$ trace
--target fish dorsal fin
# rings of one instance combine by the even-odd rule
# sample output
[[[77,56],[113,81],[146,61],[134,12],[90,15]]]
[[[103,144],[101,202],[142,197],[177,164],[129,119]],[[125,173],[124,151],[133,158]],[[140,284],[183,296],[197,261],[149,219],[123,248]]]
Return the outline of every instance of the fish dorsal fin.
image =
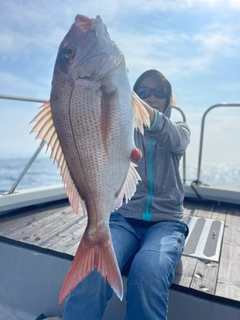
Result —
[[[124,197],[126,203],[129,201],[135,192],[136,190],[136,184],[137,186],[139,180],[141,180],[141,179],[136,169],[137,165],[132,162],[130,162],[130,165],[128,173],[125,181],[122,187],[118,193],[116,194],[116,198],[114,203],[114,207],[113,210],[117,209],[118,208],[122,205],[123,199]]]
[[[137,94],[133,91],[132,90],[133,107],[134,119],[135,127],[139,129],[139,131],[143,134],[144,129],[143,126],[150,128],[150,120],[149,115],[144,106],[145,102],[139,98]]]
[[[51,149],[51,153],[50,158],[53,158],[57,163],[59,169],[60,167],[60,173],[62,177],[62,180],[66,189],[66,192],[73,210],[77,214],[86,215],[86,208],[84,200],[82,200],[78,193],[67,166],[57,134],[53,121],[52,117],[50,101],[48,101],[40,107],[42,109],[34,118],[30,123],[37,122],[33,128],[30,133],[37,132],[36,139],[41,139],[47,142],[47,151],[50,145]]]
[[[83,32],[86,32],[90,30],[91,29],[93,22],[94,24],[94,19],[91,19],[83,15],[77,15],[75,19],[75,24],[79,26]]]

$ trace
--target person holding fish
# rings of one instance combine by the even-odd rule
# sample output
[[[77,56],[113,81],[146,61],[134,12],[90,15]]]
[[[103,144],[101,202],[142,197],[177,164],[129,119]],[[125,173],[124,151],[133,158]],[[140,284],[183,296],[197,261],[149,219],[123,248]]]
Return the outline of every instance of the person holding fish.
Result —
[[[100,16],[92,19],[82,15],[77,15],[73,24],[60,45],[54,69],[50,99],[43,106],[32,122],[37,122],[32,130],[51,147],[51,157],[57,161],[69,201],[75,213],[88,215],[87,225],[70,268],[63,283],[59,299],[60,304],[68,297],[63,320],[97,320],[102,318],[106,306],[114,291],[119,298],[123,299],[123,287],[121,274],[126,274],[128,278],[126,297],[127,303],[126,320],[166,320],[168,308],[168,290],[173,281],[176,267],[182,254],[188,229],[182,220],[184,191],[179,171],[179,162],[189,143],[190,135],[189,127],[183,122],[174,123],[170,120],[172,100],[172,89],[168,80],[158,70],[147,70],[137,80],[132,91],[129,83],[124,56],[115,43],[111,40],[107,29]]]
[[[145,102],[144,106],[149,114],[151,124],[150,128],[145,128],[143,136],[139,131],[135,130],[135,141],[136,147],[142,150],[142,158],[137,164],[137,170],[141,177],[136,192],[129,202],[124,204],[110,215],[110,227],[113,246],[121,273],[128,275],[126,298],[127,302],[126,319],[131,320],[137,319],[141,320],[167,320],[168,304],[168,290],[173,281],[176,267],[181,257],[184,247],[185,239],[188,233],[188,227],[182,222],[184,192],[179,171],[179,162],[189,143],[190,130],[186,123],[175,123],[170,120],[172,97],[172,89],[168,80],[158,70],[148,70],[138,78],[133,88],[136,94]],[[63,319],[65,320],[76,319],[96,320],[102,318],[107,302],[112,295],[112,289],[99,273],[95,270],[85,278],[70,295]]]

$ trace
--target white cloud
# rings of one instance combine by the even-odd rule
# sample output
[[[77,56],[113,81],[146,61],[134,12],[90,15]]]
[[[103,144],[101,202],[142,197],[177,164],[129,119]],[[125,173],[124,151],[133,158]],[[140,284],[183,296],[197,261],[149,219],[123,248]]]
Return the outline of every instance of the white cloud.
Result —
[[[240,52],[239,26],[238,28],[233,25],[223,25],[218,23],[214,23],[216,24],[209,25],[203,28],[202,32],[194,35],[194,39],[199,42],[201,51],[206,52],[210,55],[214,54],[231,56],[232,55],[239,55],[238,52]]]
[[[239,0],[179,0],[175,1],[172,1],[179,4],[181,3],[182,7],[186,9],[187,8],[192,8],[190,9],[199,8],[208,8],[212,9],[217,8],[240,8],[240,5]]]
[[[0,53],[9,53],[7,54],[11,53],[14,47],[14,39],[11,35],[3,33],[0,33],[0,36],[2,45],[0,47]]]
[[[158,11],[161,12],[180,11],[188,9],[194,10],[217,9],[223,9],[221,8],[229,9],[233,8],[237,9],[240,8],[239,0],[170,0],[147,0],[137,0],[133,1],[125,0],[115,0],[111,1],[111,6],[109,6],[109,1],[107,0],[102,1],[94,0],[90,3],[92,3],[91,9],[89,12],[89,2],[82,5],[81,8],[85,11],[91,15],[95,12],[103,12],[104,17],[114,17],[120,13],[125,12],[125,14],[127,10],[134,10],[136,14],[137,12],[145,13],[154,12]],[[108,8],[108,10],[103,11],[103,9]]]
[[[110,9],[108,0],[104,1],[94,1],[97,8],[101,9],[101,7],[108,7],[110,10],[110,14],[117,14],[122,11],[126,11],[128,9],[135,10],[135,12],[156,12],[156,10],[161,12],[178,11],[189,9],[193,10],[217,9],[223,9],[221,8],[229,9],[233,8],[238,9],[240,8],[239,0],[170,0],[172,1],[166,0],[157,0],[159,1],[151,0],[146,1],[144,0],[139,0],[131,1],[125,0],[119,1],[121,0],[115,0],[111,2],[112,7]]]
[[[204,23],[199,30],[193,33],[188,29],[177,30],[171,29],[165,30],[151,26],[151,23],[144,23],[141,29],[135,28],[134,23],[130,24],[130,29],[120,29],[120,18],[119,22],[115,16],[118,10],[127,10],[127,2],[123,0],[123,2],[113,1],[113,6],[106,11],[106,25],[109,21],[110,35],[124,53],[127,65],[130,71],[129,76],[132,82],[144,70],[150,68],[158,68],[169,77],[181,77],[185,75],[208,74],[215,71],[210,67],[213,61],[222,56],[237,55],[240,49],[239,30],[238,26],[225,25],[214,23],[205,27]],[[14,23],[8,23],[2,37],[3,43],[0,50],[5,51],[4,59],[10,58],[17,61],[25,56],[36,70],[42,65],[42,69],[52,70],[58,47],[60,42],[67,31],[80,7],[78,1],[71,1],[68,5],[62,4],[58,6],[52,14],[47,15],[43,4],[38,2],[29,2],[28,10],[24,10],[20,2],[14,2],[14,9],[12,19]],[[91,7],[94,13],[107,6],[105,1],[90,1],[93,7],[89,3],[81,5],[82,12],[90,15]],[[49,78],[45,79],[41,74],[36,74],[33,83],[38,81],[40,85],[36,91],[50,92],[50,70],[48,74]],[[1,76],[2,81],[11,87],[24,89],[31,86],[31,80],[27,85],[25,80],[9,79],[9,74],[5,80]],[[217,3],[226,4],[226,1],[187,1],[181,1],[185,6],[206,5],[217,5]],[[175,5],[175,11],[179,0],[154,2],[159,6],[159,10]],[[134,3],[136,12],[142,10],[146,1],[139,0]],[[57,2],[53,1],[47,4],[49,13]],[[7,3],[9,14],[13,9],[13,4]],[[32,29],[28,32],[22,30],[23,26]],[[152,8],[153,3],[148,3],[148,7]],[[22,26],[16,29],[14,26]]]
[[[28,56],[29,57],[35,49],[35,56],[37,51],[45,52],[50,53],[59,46],[60,42],[65,35],[68,29],[61,28],[57,27],[47,30],[40,30],[37,28],[34,30],[34,27],[29,25],[29,28],[32,28],[31,32],[27,32],[25,31],[12,28],[8,28],[0,33],[1,43],[0,53],[7,55],[7,57],[15,60],[20,57]]]
[[[1,82],[0,94],[15,96],[35,98],[44,99],[49,95],[50,90],[48,89],[49,85],[48,82],[42,83],[37,80],[32,81],[31,79],[27,79],[23,77],[20,77],[8,72],[0,72],[0,84]]]
[[[240,9],[240,1],[238,0],[229,0],[229,5],[234,8]]]
[[[1,118],[0,121],[0,135],[5,138],[0,140],[0,157],[4,157],[8,154],[19,154],[23,156],[27,154],[32,154],[40,144],[40,140],[35,140],[34,134],[30,135],[30,133],[32,126],[29,125],[30,122],[37,113],[39,104],[37,104],[26,102],[22,102],[12,101],[11,104],[6,100],[1,100],[0,109]],[[11,105],[11,108],[8,106]]]
[[[4,92],[8,86],[9,88],[10,84],[11,86],[16,88],[20,88],[24,90],[29,90],[32,86],[32,82],[23,78],[24,77],[19,77],[13,74],[6,72],[0,72],[0,80],[1,82],[4,86],[5,87],[1,88]]]
[[[240,41],[238,38],[238,30],[228,27],[224,27],[214,24],[207,27],[194,34],[188,34],[182,31],[165,30],[150,28],[143,30],[130,32],[123,34],[115,29],[111,30],[111,35],[113,39],[118,39],[117,44],[124,53],[127,65],[130,71],[129,76],[135,79],[138,74],[146,69],[151,68],[159,69],[166,73],[169,77],[181,77],[185,75],[204,74],[208,74],[214,72],[210,65],[222,56],[237,56],[240,51]]]

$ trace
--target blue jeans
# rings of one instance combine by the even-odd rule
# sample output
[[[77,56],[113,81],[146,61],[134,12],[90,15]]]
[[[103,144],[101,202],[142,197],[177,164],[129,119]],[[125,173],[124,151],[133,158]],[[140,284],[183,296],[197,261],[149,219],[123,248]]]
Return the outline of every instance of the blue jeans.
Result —
[[[122,273],[128,274],[128,278],[126,298],[127,303],[126,320],[166,320],[168,309],[168,290],[173,281],[175,273],[175,269],[182,255],[186,237],[188,232],[188,228],[183,222],[174,220],[164,221],[155,224],[149,227],[133,227],[127,220],[117,213],[112,213],[110,220],[110,227],[114,249],[119,266]],[[108,301],[114,292],[109,285],[97,271],[93,270],[72,292],[69,296],[63,317],[63,320],[101,320]]]

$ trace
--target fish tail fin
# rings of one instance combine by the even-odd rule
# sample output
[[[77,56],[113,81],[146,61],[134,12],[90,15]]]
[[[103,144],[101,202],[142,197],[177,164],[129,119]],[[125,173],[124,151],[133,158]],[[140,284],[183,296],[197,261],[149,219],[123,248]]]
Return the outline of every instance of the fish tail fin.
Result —
[[[60,306],[64,300],[75,287],[89,274],[96,268],[101,275],[106,279],[121,301],[123,297],[123,287],[121,275],[119,269],[113,248],[111,244],[110,232],[106,240],[103,241],[103,239],[97,243],[91,244],[88,237],[87,232],[85,232],[77,250],[76,254],[71,266],[65,279],[60,293],[59,300]]]

